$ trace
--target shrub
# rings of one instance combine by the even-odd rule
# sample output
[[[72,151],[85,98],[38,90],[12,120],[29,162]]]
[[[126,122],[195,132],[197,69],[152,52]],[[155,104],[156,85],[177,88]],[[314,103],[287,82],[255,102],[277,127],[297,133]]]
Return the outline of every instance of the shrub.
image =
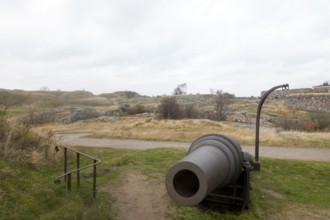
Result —
[[[200,117],[198,110],[194,107],[196,106],[192,104],[189,104],[185,105],[183,109],[184,109],[183,112],[185,118],[196,119]]]
[[[160,118],[163,119],[178,119],[182,118],[182,112],[180,106],[177,102],[176,98],[173,96],[166,96],[162,98],[160,103],[158,106],[158,113]]]
[[[313,132],[319,130],[319,125],[318,121],[314,120],[306,120],[303,122],[302,129],[305,131],[309,132]]]
[[[141,114],[145,112],[146,112],[146,110],[144,106],[145,105],[140,104],[136,104],[130,109],[129,114],[135,115],[133,114]]]
[[[318,121],[310,119],[311,118],[282,118],[280,121],[280,126],[285,130],[295,130],[302,131],[313,132],[319,130],[319,125]]]
[[[119,111],[120,111],[125,114],[129,114],[129,113],[131,110],[131,106],[128,104],[124,104],[119,107]]]
[[[40,125],[48,123],[55,122],[56,120],[56,113],[51,111],[47,112],[38,112],[34,110],[30,111],[21,121],[24,125],[29,125],[27,126],[36,125]]]
[[[119,113],[121,115],[132,115],[144,113],[149,111],[150,113],[150,111],[146,109],[144,105],[140,104],[136,104],[133,106],[132,106],[128,104],[124,104],[122,105],[118,108],[117,113]]]
[[[48,162],[54,159],[54,157],[51,157],[50,148],[55,142],[55,138],[52,132],[48,133],[47,137],[42,137],[32,132],[29,128],[31,126],[24,126],[17,124],[10,124],[5,120],[1,119],[0,122],[0,158],[16,162],[31,163],[38,163],[43,161]]]
[[[286,130],[297,130],[310,132],[319,131],[328,131],[330,128],[330,113],[322,112],[312,112],[307,115],[308,116],[298,118],[294,117],[285,117],[280,119],[278,123],[279,125],[280,126]]]
[[[317,121],[319,125],[319,129],[322,130],[330,130],[330,113],[322,112],[314,112],[313,114],[312,112],[310,116],[312,120]]]

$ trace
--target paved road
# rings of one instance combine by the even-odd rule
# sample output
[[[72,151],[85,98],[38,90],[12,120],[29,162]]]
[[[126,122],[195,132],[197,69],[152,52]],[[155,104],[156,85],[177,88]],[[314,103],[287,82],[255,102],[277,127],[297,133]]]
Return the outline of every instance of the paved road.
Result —
[[[76,146],[103,147],[115,148],[126,149],[137,149],[141,150],[146,149],[167,147],[182,148],[187,149],[191,143],[179,142],[152,141],[135,140],[121,139],[104,139],[88,138],[89,133],[80,133],[78,134],[59,134],[57,135],[65,145],[66,144]],[[260,157],[265,157],[287,159],[307,160],[318,161],[330,161],[330,149],[311,148],[291,147],[274,147],[260,146],[260,151],[259,153]],[[255,146],[242,146],[243,151],[246,151],[254,155]]]

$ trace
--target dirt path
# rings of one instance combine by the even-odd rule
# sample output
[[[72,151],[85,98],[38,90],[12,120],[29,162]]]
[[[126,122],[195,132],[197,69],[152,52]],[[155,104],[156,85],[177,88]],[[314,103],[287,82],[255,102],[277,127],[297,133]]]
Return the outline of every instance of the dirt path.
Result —
[[[141,150],[145,149],[166,147],[183,148],[187,149],[190,145],[190,143],[178,142],[152,141],[135,140],[119,139],[104,139],[88,138],[89,133],[81,133],[77,134],[65,134],[57,135],[61,140],[65,144],[76,146],[103,147],[115,148],[128,149],[137,149]],[[311,148],[291,147],[274,147],[260,146],[260,156],[265,157],[285,159],[309,160],[316,161],[330,161],[330,149]],[[242,146],[243,151],[250,152],[253,156],[255,150],[254,146]]]
[[[164,184],[156,181],[151,182],[147,177],[139,173],[135,172],[130,172],[124,174],[120,179],[120,188],[112,188],[113,186],[109,188],[111,199],[114,204],[114,208],[117,214],[116,219],[121,220],[142,220],[153,219],[162,220],[171,219],[170,215],[170,211],[168,206],[169,202],[169,198],[166,196],[166,192]]]

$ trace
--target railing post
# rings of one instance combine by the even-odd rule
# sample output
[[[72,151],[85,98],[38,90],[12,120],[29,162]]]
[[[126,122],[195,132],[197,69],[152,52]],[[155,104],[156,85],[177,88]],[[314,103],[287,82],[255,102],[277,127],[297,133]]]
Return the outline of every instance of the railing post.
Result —
[[[68,174],[68,178],[67,187],[69,192],[71,192],[71,173]]]
[[[96,196],[96,165],[95,165],[93,167],[93,198],[97,197]],[[95,164],[97,163],[97,160],[94,159],[93,161],[94,163]]]
[[[80,184],[80,169],[79,171],[80,165],[80,155],[78,151],[77,154],[77,187],[79,190]]]
[[[68,172],[67,171],[67,149],[68,148],[64,147],[64,173]],[[67,181],[67,177],[65,175],[64,179],[65,183]]]

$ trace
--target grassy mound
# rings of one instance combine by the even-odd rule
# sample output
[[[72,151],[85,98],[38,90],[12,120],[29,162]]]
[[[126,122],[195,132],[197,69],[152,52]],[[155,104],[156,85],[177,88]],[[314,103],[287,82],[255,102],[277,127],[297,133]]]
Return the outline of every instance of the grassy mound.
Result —
[[[61,106],[64,104],[60,99],[55,96],[51,94],[38,92],[30,92],[18,90],[1,90],[0,93],[0,105],[3,106],[28,107],[27,106],[34,108],[52,108]]]
[[[67,92],[59,96],[59,99],[68,104],[84,105],[93,106],[100,106],[107,105],[109,104],[108,100],[104,97],[95,96],[93,93],[85,91],[74,91],[72,92]]]

